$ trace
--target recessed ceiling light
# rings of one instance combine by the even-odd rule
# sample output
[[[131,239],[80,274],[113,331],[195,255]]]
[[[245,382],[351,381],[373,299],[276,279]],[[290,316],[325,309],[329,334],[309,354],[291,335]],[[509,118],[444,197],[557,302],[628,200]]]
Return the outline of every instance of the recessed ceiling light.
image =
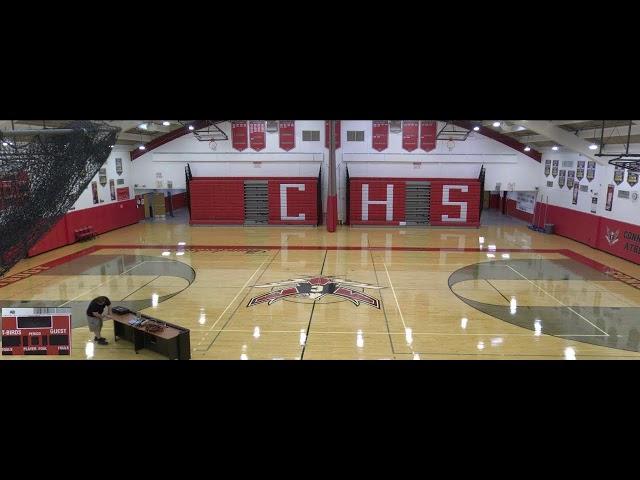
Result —
[[[502,124],[498,121],[497,121],[493,123],[494,128],[495,127],[498,127]]]
[[[141,145],[137,148],[139,148],[139,150],[144,150],[147,148],[143,145]]]
[[[595,150],[599,148],[598,147],[596,144],[592,144],[587,147],[591,150]]]
[[[140,124],[139,127],[140,129],[147,130],[148,126],[148,124],[146,123],[142,123],[144,124]]]
[[[170,122],[168,121],[163,121],[163,125],[165,126],[169,126],[170,124]]]
[[[194,126],[193,125],[189,125],[188,129],[192,131],[194,130]]]
[[[476,126],[472,129],[475,131],[479,131],[480,127],[478,126]]]
[[[8,147],[8,143],[6,142],[2,142],[2,145],[6,147],[7,145]]]
[[[528,152],[532,149],[528,146],[526,146],[524,149],[524,151]]]
[[[553,151],[557,151],[559,148],[558,146],[553,146],[552,149]]]

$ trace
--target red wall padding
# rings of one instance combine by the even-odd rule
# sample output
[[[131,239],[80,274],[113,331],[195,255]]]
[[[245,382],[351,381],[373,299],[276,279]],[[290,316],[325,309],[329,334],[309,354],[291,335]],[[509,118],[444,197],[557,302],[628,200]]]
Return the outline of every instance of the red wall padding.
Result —
[[[32,256],[64,246],[68,244],[66,232],[66,214],[60,221],[33,246],[28,252],[28,256]]]
[[[506,212],[508,215],[531,223],[533,219],[533,214],[528,213],[517,209],[517,200],[507,199],[507,203]]]
[[[478,227],[480,224],[480,182],[476,179],[433,179],[431,182],[431,206],[430,210],[431,220],[431,225],[436,226],[451,226]],[[459,205],[444,205],[444,194],[448,185],[449,187],[449,202],[453,202],[466,203],[466,218],[464,222],[456,221],[463,213],[463,206]],[[467,186],[467,192],[461,191],[457,186]],[[444,218],[448,215],[448,219]]]
[[[608,219],[600,216],[599,231],[597,238],[597,248],[640,265],[640,226]]]
[[[404,179],[360,178],[350,178],[350,223],[354,225],[397,225],[405,220],[405,188],[406,182]],[[368,220],[362,220],[362,185],[369,185],[368,201],[381,201],[387,199],[387,185],[393,185],[393,214],[391,222],[386,220],[386,205],[382,204],[378,204],[368,205]]]
[[[99,234],[104,233],[115,229],[134,224],[138,222],[138,215],[135,199],[120,202],[116,202],[76,211],[69,212],[29,250],[28,256],[33,256],[57,248],[74,243],[76,239],[74,230],[90,226]]]
[[[293,224],[316,225],[318,220],[317,207],[317,178],[311,179],[288,178],[286,179],[269,179],[268,184],[269,210],[269,224]],[[296,217],[304,213],[305,220],[282,220],[281,215],[281,205],[283,201],[287,203],[287,217]],[[280,188],[281,184],[304,184],[304,191],[300,191],[296,188],[286,188],[286,198],[282,198]]]
[[[190,180],[191,224],[244,224],[244,180],[268,180],[268,186],[269,224],[294,224],[317,225],[317,178],[309,177],[288,177],[284,178],[260,177],[198,177]],[[281,202],[280,187],[281,183],[294,184],[305,184],[305,191],[299,191],[293,188],[287,189],[287,216],[296,216],[305,213],[305,221],[291,220],[281,220]]]
[[[590,213],[586,213],[562,207],[550,205],[539,202],[536,205],[536,225],[541,226],[545,223],[555,225],[555,233],[562,236],[584,243],[592,247],[596,247],[599,227],[599,216]]]
[[[191,217],[191,224],[244,224],[244,180],[228,179],[193,179],[190,183]]]
[[[437,226],[454,226],[475,227],[479,226],[480,190],[480,182],[476,179],[455,179],[379,178],[350,178],[350,223],[357,225],[397,225],[405,220],[405,186],[407,181],[431,181],[431,213],[430,224]],[[386,205],[369,205],[369,221],[362,221],[362,184],[369,184],[369,200],[382,200],[386,198],[387,185],[394,185],[393,221],[386,221]],[[443,188],[446,184],[455,188],[449,188],[449,202],[465,202],[467,209],[465,222],[459,222],[443,219],[442,215],[448,215],[453,220],[461,216],[461,206],[453,205],[443,205]],[[468,192],[462,192],[454,186],[467,186]]]

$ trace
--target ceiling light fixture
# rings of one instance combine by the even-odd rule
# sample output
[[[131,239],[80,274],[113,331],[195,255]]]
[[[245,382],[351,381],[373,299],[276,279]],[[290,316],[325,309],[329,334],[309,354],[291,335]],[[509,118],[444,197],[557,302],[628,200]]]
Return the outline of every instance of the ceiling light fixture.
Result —
[[[532,149],[528,146],[529,145],[525,146],[524,151],[527,152],[528,152]]]
[[[479,131],[480,127],[478,126],[476,126],[472,129],[475,131]]]
[[[146,147],[143,145],[141,145],[137,148],[139,148],[139,150],[146,150]]]
[[[587,147],[591,150],[595,150],[599,148],[598,147],[596,144],[592,144]]]
[[[139,128],[143,130],[147,130],[148,128],[148,124],[146,123],[144,123],[139,125]]]
[[[552,148],[553,151],[558,151],[559,147],[554,145]]]
[[[188,129],[192,131],[194,130],[194,126],[193,125],[189,125]]]
[[[500,127],[501,123],[498,121],[497,121],[493,123],[493,126],[496,127]]]
[[[169,126],[170,124],[170,122],[168,121],[163,121],[163,126]]]

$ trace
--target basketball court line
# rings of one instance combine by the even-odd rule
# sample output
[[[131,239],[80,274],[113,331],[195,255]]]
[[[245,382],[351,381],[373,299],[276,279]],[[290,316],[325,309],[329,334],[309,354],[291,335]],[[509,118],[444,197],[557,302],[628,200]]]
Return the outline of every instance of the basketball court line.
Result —
[[[395,289],[392,282],[385,262],[383,261],[383,265],[394,297],[400,317],[405,331],[405,340],[409,333],[408,333],[406,324],[395,292]],[[412,355],[416,353],[413,349],[413,341],[405,341],[411,351]],[[412,328],[411,330],[411,336],[413,335]]]
[[[225,313],[229,308],[235,302],[238,297],[247,287],[253,278],[260,270],[265,263],[269,260],[269,263],[266,268],[262,272],[258,278],[258,281],[268,268],[275,258],[279,255],[280,251],[277,251],[275,255],[270,258],[266,258],[247,281],[243,287],[239,290],[233,300],[229,303],[225,309],[211,327],[208,331],[212,331],[215,326],[222,318]],[[202,350],[198,350],[198,348],[202,343],[204,339],[201,339],[199,343],[193,349],[193,351],[208,351],[216,340],[224,328],[220,330],[216,336],[207,347],[206,349]],[[226,326],[233,316],[241,304],[239,302],[232,315],[227,320]],[[243,300],[245,299],[250,289],[249,289],[243,298]]]
[[[387,330],[387,333],[389,336],[390,345],[392,353],[395,355],[395,349],[392,338],[390,334],[390,330],[389,326],[388,317],[386,311],[386,307],[382,298],[382,294],[380,294],[380,300]],[[372,251],[369,252],[372,264],[377,286],[380,287],[380,284],[374,257]],[[369,241],[367,237],[367,243]]]
[[[531,333],[457,333],[435,332],[412,332],[412,336],[481,336],[492,337],[497,336],[501,337],[510,336],[522,336],[526,337],[535,335]],[[206,330],[208,329],[190,329],[191,332],[219,332],[248,333],[253,334],[255,330],[241,329],[223,329]],[[543,333],[541,336],[552,337],[604,337],[610,335],[588,334],[573,334],[551,335]],[[260,329],[261,334],[272,333],[284,333],[299,334],[300,330],[266,330]],[[313,334],[336,334],[353,335],[354,331],[318,331]],[[367,335],[406,335],[402,332],[368,332]]]
[[[84,292],[70,300],[58,306],[58,308],[62,307],[82,296],[115,280],[120,276],[130,271],[147,262],[148,261],[142,261],[129,269],[106,281],[93,288],[90,289]]]
[[[236,250],[334,250],[359,251],[363,250],[382,251],[446,252],[466,252],[485,253],[487,249],[473,248],[433,247],[396,247],[330,246],[281,246],[213,245],[188,245],[180,246],[181,250],[197,249]],[[93,253],[99,250],[110,249],[159,249],[166,250],[177,249],[177,245],[109,244],[94,246],[42,264],[0,279],[0,288],[4,287],[47,270],[85,255]],[[613,279],[625,284],[630,284],[616,277],[616,273],[632,279],[640,284],[640,280],[568,249],[531,249],[497,248],[494,252],[501,253],[557,253],[579,262],[609,276]],[[41,271],[30,272],[40,269]]]
[[[607,336],[610,335],[594,324],[585,317],[577,312],[571,307],[568,306],[549,293],[541,287],[537,285],[532,281],[523,275],[515,269],[509,265],[506,266],[509,268],[521,277],[526,280],[533,285],[538,289],[575,314],[584,320],[595,328],[600,331]]]

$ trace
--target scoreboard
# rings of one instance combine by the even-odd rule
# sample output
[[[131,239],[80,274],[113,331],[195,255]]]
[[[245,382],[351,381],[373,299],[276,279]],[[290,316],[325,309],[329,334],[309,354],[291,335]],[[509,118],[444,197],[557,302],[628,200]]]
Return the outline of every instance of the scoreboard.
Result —
[[[63,308],[2,308],[2,355],[69,355],[71,346],[71,309]]]

